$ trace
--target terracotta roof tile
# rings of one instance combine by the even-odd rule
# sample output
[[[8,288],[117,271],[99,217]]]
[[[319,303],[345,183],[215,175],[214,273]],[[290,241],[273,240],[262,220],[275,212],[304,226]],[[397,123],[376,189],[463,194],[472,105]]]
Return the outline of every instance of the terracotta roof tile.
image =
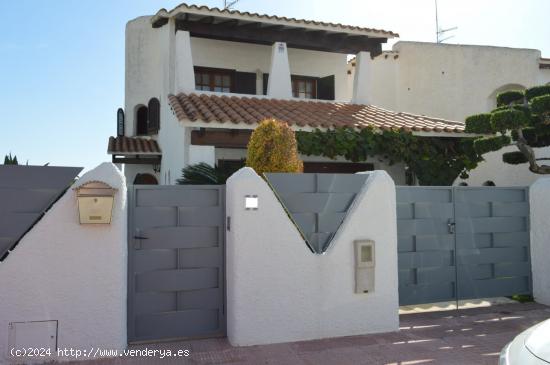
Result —
[[[160,155],[161,151],[158,144],[156,140],[151,139],[147,138],[135,137],[118,136],[116,137],[110,137],[108,145],[108,154],[124,155],[127,154],[150,154]]]
[[[187,94],[181,93],[177,95],[169,95],[169,102],[179,121],[202,121],[207,123],[216,122],[225,123],[230,122],[236,124],[240,123],[254,124],[268,118],[275,118],[300,127],[353,127],[357,128],[372,127],[383,129],[399,129],[409,131],[442,132],[459,133],[464,132],[464,124],[452,121],[407,113],[390,111],[372,105],[354,104],[349,103],[296,100],[280,100],[276,99],[208,94]]]

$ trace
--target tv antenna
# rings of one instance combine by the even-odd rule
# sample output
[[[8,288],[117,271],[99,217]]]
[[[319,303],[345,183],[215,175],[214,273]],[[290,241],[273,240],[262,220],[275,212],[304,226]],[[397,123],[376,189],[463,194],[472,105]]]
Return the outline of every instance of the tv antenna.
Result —
[[[223,3],[224,3],[223,10],[232,10],[232,8],[240,1],[238,0],[233,0],[227,1],[229,0],[224,0]]]
[[[435,0],[435,6],[436,26],[436,42],[438,43],[442,43],[445,41],[454,37],[454,35],[450,35],[445,37],[445,33],[459,29],[456,26],[451,28],[446,29],[442,29],[439,25],[438,16],[438,7],[437,0]]]

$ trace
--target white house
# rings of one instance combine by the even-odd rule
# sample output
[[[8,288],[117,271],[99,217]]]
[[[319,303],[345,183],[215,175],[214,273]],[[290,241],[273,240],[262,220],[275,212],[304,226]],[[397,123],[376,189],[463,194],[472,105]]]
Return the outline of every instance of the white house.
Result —
[[[542,58],[539,50],[487,46],[459,45],[413,42],[397,42],[391,51],[385,51],[371,62],[372,74],[372,89],[371,103],[387,109],[432,116],[462,122],[470,115],[488,112],[496,107],[496,97],[498,93],[510,90],[524,89],[534,86],[550,83],[550,59]],[[519,165],[509,165],[502,163],[502,152],[517,150],[516,146],[510,146],[500,151],[488,153],[484,156],[485,160],[474,170],[470,172],[470,178],[465,180],[457,179],[456,184],[463,182],[473,185],[481,185],[490,181],[498,185],[527,185],[540,176],[529,172],[527,163]],[[538,157],[550,157],[550,148],[537,148]],[[356,64],[354,59],[347,66],[351,75],[355,74]],[[351,89],[351,81],[347,88]]]
[[[181,175],[181,168],[199,162],[222,165],[239,165],[246,154],[246,145],[251,132],[262,119],[273,117],[285,121],[298,131],[339,126],[391,128],[403,129],[421,135],[448,137],[464,136],[462,123],[419,115],[425,112],[399,113],[374,106],[379,98],[377,88],[386,90],[387,85],[376,84],[380,75],[376,75],[377,59],[384,56],[381,45],[398,34],[389,31],[225,10],[182,4],[170,11],[163,9],[153,16],[140,17],[129,22],[126,29],[126,61],[125,124],[119,126],[118,136],[110,138],[108,152],[113,155],[113,162],[123,164],[127,182],[173,184]],[[303,156],[305,172],[354,172],[362,170],[386,169],[398,185],[406,183],[405,165],[397,164],[390,166],[382,159],[376,158],[360,163],[316,157]],[[356,55],[353,72],[347,68],[349,55]]]
[[[489,111],[495,107],[497,94],[505,90],[522,89],[550,82],[550,59],[542,58],[539,50],[413,42],[397,42],[391,51],[382,51],[382,44],[398,35],[390,31],[248,13],[182,4],[169,12],[162,8],[155,16],[144,16],[128,22],[126,30],[126,62],[125,123],[119,127],[118,136],[110,139],[108,152],[113,155],[113,162],[123,164],[127,182],[174,184],[186,165],[201,162],[236,167],[242,165],[250,132],[263,118],[274,117],[286,121],[299,131],[338,126],[401,128],[420,135],[450,137],[464,137],[462,122],[467,116]],[[502,152],[516,149],[511,145],[502,151],[489,153],[468,179],[454,182],[476,185],[492,182],[498,185],[527,185],[539,176],[528,171],[527,165],[505,165],[501,158]],[[372,158],[362,163],[308,156],[303,156],[306,172],[351,172],[374,169],[386,169],[398,184],[408,183],[403,164],[388,165],[382,158]],[[537,149],[539,156],[550,157],[550,149]]]

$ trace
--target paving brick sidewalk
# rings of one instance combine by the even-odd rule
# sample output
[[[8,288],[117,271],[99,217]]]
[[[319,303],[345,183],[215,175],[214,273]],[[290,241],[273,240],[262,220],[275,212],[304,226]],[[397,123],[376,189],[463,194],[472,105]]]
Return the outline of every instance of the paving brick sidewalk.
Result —
[[[523,330],[545,319],[550,318],[550,307],[528,302],[527,304],[509,304],[457,311],[422,313],[401,315],[400,332],[269,345],[234,348],[229,345],[226,339],[208,339],[149,345],[132,346],[131,348],[168,349],[175,351],[182,349],[190,350],[190,357],[176,359],[132,358],[101,360],[87,362],[92,365],[141,364],[316,364],[334,364],[338,365],[353,364],[389,364],[402,365],[425,364],[497,364],[501,348]]]

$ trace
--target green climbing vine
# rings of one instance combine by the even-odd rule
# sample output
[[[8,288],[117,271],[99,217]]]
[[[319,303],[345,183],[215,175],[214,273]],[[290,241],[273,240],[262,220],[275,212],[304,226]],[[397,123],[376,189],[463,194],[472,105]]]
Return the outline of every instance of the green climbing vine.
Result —
[[[390,131],[380,131],[373,128],[366,128],[359,130],[348,128],[337,128],[324,131],[317,129],[311,132],[296,131],[299,152],[306,155],[315,155],[328,157],[333,159],[338,156],[342,156],[351,161],[356,162],[366,161],[368,157],[382,158],[391,164],[403,162],[415,174],[421,185],[451,185],[458,176],[467,177],[467,172],[475,167],[482,159],[473,146],[474,138],[452,138],[420,137],[408,132],[394,130]]]

